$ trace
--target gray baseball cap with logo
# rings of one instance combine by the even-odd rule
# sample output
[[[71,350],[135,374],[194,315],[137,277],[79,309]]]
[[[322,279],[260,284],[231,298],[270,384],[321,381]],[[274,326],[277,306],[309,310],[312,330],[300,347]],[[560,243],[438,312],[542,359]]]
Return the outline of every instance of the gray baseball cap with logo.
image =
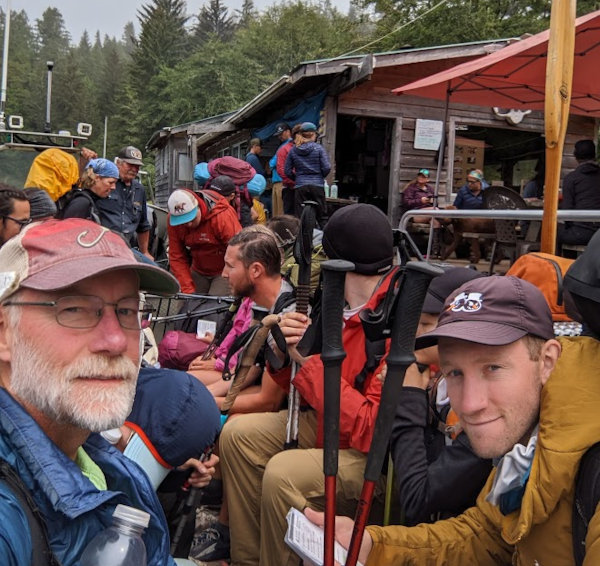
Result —
[[[121,160],[128,163],[141,166],[143,165],[142,156],[142,152],[138,149],[132,146],[126,146],[121,149],[118,154],[117,157]]]
[[[549,306],[541,291],[531,283],[512,276],[490,276],[472,280],[462,285],[446,300],[435,329],[418,337],[416,341],[416,350],[435,345],[440,337],[453,338],[486,345],[507,345],[527,335],[532,335],[548,340],[554,337],[552,318]]]

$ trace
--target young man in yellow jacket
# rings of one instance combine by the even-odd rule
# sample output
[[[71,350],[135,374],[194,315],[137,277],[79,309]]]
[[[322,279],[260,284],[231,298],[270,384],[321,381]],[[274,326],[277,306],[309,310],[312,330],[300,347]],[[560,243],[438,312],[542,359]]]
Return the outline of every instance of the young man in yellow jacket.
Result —
[[[451,405],[458,415],[476,453],[495,460],[496,466],[473,507],[458,517],[433,524],[413,527],[367,527],[359,559],[368,566],[379,564],[413,564],[455,566],[470,564],[489,566],[500,564],[570,566],[574,564],[571,526],[576,477],[581,457],[600,437],[600,421],[597,417],[600,382],[597,373],[600,342],[592,337],[554,339],[550,311],[540,291],[528,283],[513,277],[489,277],[470,281],[458,289],[446,302],[436,329],[417,339],[417,348],[438,343],[441,367],[446,377]],[[585,565],[600,564],[600,513],[596,513],[588,528]],[[352,524],[351,519],[339,517],[336,523],[336,535],[342,544],[348,546]],[[319,524],[324,517],[307,509],[305,514]]]

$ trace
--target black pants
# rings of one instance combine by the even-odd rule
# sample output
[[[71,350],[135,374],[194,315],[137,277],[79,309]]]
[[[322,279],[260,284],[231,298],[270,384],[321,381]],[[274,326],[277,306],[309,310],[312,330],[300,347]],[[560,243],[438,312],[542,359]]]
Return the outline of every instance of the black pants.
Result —
[[[295,189],[283,186],[282,193],[283,206],[284,214],[294,215],[294,190]]]
[[[326,221],[327,221],[325,192],[323,186],[309,185],[294,188],[294,215],[300,218],[302,213],[303,206],[302,206],[305,201],[313,201],[317,203],[315,212],[317,222],[320,228],[323,228]]]
[[[582,245],[587,245],[589,241],[596,231],[597,227],[593,225],[589,227],[581,224],[566,223],[564,224],[559,224],[557,228],[557,248],[560,249],[561,244]]]

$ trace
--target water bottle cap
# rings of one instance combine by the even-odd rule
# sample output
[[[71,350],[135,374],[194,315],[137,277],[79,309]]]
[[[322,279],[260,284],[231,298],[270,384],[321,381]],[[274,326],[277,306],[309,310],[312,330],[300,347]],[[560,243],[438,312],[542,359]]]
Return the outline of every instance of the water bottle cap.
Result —
[[[148,526],[150,519],[150,514],[144,511],[128,506],[122,504],[118,504],[112,516],[144,528]]]
[[[113,445],[117,444],[119,440],[121,440],[122,436],[121,432],[119,428],[110,429],[105,431],[100,432],[101,436],[103,436],[109,443]]]

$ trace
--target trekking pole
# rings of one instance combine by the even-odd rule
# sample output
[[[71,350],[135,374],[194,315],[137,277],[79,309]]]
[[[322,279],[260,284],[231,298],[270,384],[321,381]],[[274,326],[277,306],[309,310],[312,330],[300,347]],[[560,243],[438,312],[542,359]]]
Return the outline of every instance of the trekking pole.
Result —
[[[242,299],[240,296],[231,304],[225,316],[217,328],[213,339],[202,356],[202,360],[208,360],[211,358],[221,342],[231,329],[233,324],[233,320],[241,304]]]
[[[256,357],[266,341],[271,329],[279,322],[279,316],[274,314],[267,314],[267,310],[256,306],[253,310],[255,319],[259,320],[258,324],[253,325],[249,331],[248,337],[248,341],[242,352],[239,363],[232,380],[232,383],[221,405],[221,415],[227,415],[246,380],[249,371],[254,366]],[[226,361],[224,373],[224,379],[228,369],[228,365]]]
[[[309,306],[311,273],[313,231],[316,223],[315,202],[311,201],[305,201],[302,213],[300,228],[296,240],[293,253],[298,266],[298,282],[296,288],[296,312],[307,315]],[[298,370],[297,362],[292,362],[290,387],[288,397],[288,418],[286,428],[286,438],[284,449],[296,448],[298,444],[298,428],[300,397],[293,384],[293,380]]]
[[[354,270],[354,264],[344,260],[329,260],[321,263],[323,278],[322,313],[322,347],[321,358],[324,368],[324,422],[323,468],[325,479],[325,513],[324,536],[324,566],[334,566],[334,558],[336,495],[336,479],[338,468],[341,370],[342,363],[346,356],[342,341],[344,290],[346,272]]]
[[[196,510],[196,501],[198,496],[201,492],[201,488],[190,486],[186,479],[186,483],[189,487],[189,490],[186,498],[182,506],[179,511],[180,515],[179,521],[171,542],[170,549],[170,555],[174,556],[181,539],[183,532],[188,521],[190,513]],[[211,455],[215,446],[211,445],[200,457],[200,461],[203,462],[207,460]]]
[[[387,450],[397,403],[402,386],[406,369],[415,361],[414,350],[415,337],[421,312],[427,289],[432,278],[443,273],[442,269],[423,262],[410,262],[406,265],[404,278],[399,293],[398,301],[392,327],[390,350],[387,359],[387,374],[382,389],[375,427],[365,469],[363,486],[357,508],[354,526],[345,566],[356,566],[366,524],[369,514],[376,483],[380,475]]]

